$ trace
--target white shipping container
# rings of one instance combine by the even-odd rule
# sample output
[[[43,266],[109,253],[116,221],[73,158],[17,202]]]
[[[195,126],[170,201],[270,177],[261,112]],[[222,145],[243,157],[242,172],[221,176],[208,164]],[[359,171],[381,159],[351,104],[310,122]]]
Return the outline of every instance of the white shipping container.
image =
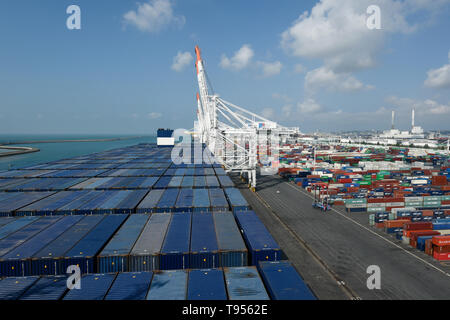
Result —
[[[414,211],[417,209],[413,207],[408,206],[410,207],[398,208],[392,208],[391,212],[394,213],[403,212]]]
[[[367,203],[367,207],[369,208],[384,207],[387,205],[384,203]]]
[[[367,208],[366,204],[346,204],[345,207],[348,208]]]
[[[406,204],[403,202],[394,202],[390,203],[386,203],[386,207],[392,207],[399,206],[403,206]]]
[[[405,202],[412,202],[423,201],[423,197],[421,196],[417,196],[415,197],[405,197]]]
[[[411,184],[415,185],[419,185],[428,184],[428,180],[424,179],[415,179],[417,180],[413,180],[412,179]]]

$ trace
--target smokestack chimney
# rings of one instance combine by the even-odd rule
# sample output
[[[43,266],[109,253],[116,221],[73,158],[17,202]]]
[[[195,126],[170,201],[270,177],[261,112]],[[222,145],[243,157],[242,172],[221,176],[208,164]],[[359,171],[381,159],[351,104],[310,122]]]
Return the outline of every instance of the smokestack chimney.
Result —
[[[412,128],[414,128],[415,124],[415,108],[413,108],[412,113]]]
[[[394,129],[394,123],[395,115],[395,111],[392,111],[392,122],[391,129]]]

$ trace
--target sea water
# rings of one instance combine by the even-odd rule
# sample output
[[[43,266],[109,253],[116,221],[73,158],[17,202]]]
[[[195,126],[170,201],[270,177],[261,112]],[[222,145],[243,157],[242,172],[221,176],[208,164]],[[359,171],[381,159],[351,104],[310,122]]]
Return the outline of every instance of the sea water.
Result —
[[[124,140],[85,142],[61,142],[51,143],[21,144],[16,146],[26,147],[33,147],[41,150],[38,152],[12,156],[0,157],[0,171],[11,169],[15,169],[68,158],[124,147],[134,145],[141,143],[156,143],[156,136],[135,136],[91,135],[0,135],[0,145],[5,143],[27,141],[66,140],[82,140],[122,138]]]

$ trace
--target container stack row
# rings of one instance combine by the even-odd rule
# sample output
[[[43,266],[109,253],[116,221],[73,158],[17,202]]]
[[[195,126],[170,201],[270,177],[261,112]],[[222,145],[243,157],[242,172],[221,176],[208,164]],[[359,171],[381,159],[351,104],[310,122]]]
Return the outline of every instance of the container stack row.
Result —
[[[174,270],[158,272],[126,272],[83,275],[80,280],[80,289],[76,289],[75,282],[73,289],[69,289],[67,284],[68,280],[65,276],[26,277],[6,278],[0,281],[0,300],[270,300],[315,300],[316,298],[289,262],[285,261],[278,262],[262,262],[255,266],[224,268],[214,269]]]

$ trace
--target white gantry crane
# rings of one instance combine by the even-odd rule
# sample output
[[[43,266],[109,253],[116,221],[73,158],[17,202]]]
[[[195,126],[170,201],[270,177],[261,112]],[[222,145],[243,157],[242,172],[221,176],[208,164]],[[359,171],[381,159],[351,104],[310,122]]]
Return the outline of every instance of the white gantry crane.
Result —
[[[277,166],[278,156],[278,145],[290,135],[300,133],[298,128],[287,128],[236,105],[221,99],[217,94],[211,94],[207,83],[207,79],[199,47],[195,47],[197,73],[199,89],[197,96],[197,120],[194,126],[194,136],[198,142],[204,143],[213,154],[216,161],[223,165],[227,172],[240,172],[241,176],[247,175],[249,185],[253,190],[256,186],[256,171],[257,167],[270,164],[272,168]],[[270,169],[264,172],[271,172]]]

